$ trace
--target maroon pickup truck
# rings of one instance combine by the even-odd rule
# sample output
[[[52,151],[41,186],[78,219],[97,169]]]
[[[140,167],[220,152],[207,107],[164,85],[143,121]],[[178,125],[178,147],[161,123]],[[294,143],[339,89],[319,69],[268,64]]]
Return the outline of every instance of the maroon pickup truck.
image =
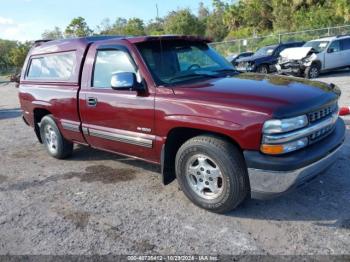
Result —
[[[338,100],[340,92],[337,86],[295,78],[236,72],[228,62],[207,45],[209,41],[203,38],[186,36],[132,37],[109,36],[59,40],[36,43],[29,53],[22,71],[19,90],[19,95],[25,123],[33,127],[39,141],[43,143],[51,156],[61,159],[69,156],[73,150],[73,144],[79,144],[141,159],[161,165],[163,183],[167,184],[176,178],[181,188],[188,198],[197,205],[214,212],[222,213],[234,209],[247,197],[266,198],[278,195],[307,182],[326,169],[336,160],[339,149],[344,142],[345,130],[344,122],[338,117]]]

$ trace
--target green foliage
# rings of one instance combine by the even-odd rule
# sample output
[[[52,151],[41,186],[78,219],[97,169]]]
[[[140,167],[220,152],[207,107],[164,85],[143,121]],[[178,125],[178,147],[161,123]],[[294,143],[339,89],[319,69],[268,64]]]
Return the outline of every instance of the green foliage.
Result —
[[[145,31],[144,24],[143,20],[142,20],[138,18],[132,18],[128,20],[124,29],[125,35],[136,35],[134,36],[141,35],[145,35]]]
[[[205,31],[205,27],[203,23],[193,14],[191,12],[189,9],[179,9],[181,10],[171,12],[165,17],[164,22],[164,30],[166,34],[192,35],[200,35],[198,36],[204,35]]]
[[[16,48],[16,43],[15,41],[3,40],[0,39],[0,73],[8,72],[8,71],[13,65],[10,58],[10,50],[14,48]]]
[[[118,17],[113,24],[111,24],[109,19],[108,18],[103,20],[101,24],[97,27],[97,34],[104,35],[145,35],[145,28],[143,20],[142,20],[138,18],[132,18],[128,20]]]
[[[20,43],[20,42],[5,40],[1,40],[0,38],[0,72],[1,74],[6,73],[14,73],[15,71],[19,71],[23,64],[27,54],[31,46],[31,42]]]
[[[90,36],[93,32],[89,27],[83,17],[76,17],[78,18],[74,18],[66,28],[65,31],[65,35],[68,37],[79,37]]]
[[[165,34],[164,27],[164,20],[159,18],[155,19],[157,20],[151,20],[148,24],[145,29],[147,35],[160,35]]]
[[[214,1],[214,5],[215,7],[213,11],[214,12],[208,13],[208,14],[205,21],[205,28],[206,26],[205,35],[210,38],[211,38],[215,41],[220,41],[226,37],[229,31],[229,27],[225,24],[224,20],[225,6],[218,1]]]
[[[44,39],[48,39],[53,40],[60,39],[64,38],[63,34],[60,28],[56,26],[53,30],[47,30],[42,34],[42,38]]]
[[[10,50],[10,59],[13,65],[17,68],[21,68],[23,65],[28,52],[32,44],[31,42],[27,42],[23,43],[17,43],[17,47]]]

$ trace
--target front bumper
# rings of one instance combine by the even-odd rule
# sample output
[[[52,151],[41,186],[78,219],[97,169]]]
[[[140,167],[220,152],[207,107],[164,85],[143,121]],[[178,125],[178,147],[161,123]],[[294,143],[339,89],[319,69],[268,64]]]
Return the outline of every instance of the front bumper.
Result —
[[[298,63],[287,63],[283,64],[276,64],[275,66],[278,73],[281,74],[297,76],[301,76],[304,72],[305,71],[305,67],[302,65]]]
[[[335,129],[332,133],[324,139],[310,146],[296,152],[282,156],[273,156],[265,155],[257,151],[245,151],[244,154],[248,168],[251,191],[251,197],[257,199],[265,199],[272,198],[287,192],[309,181],[324,171],[334,163],[338,157],[338,153],[345,139],[345,126],[343,120],[338,118]]]

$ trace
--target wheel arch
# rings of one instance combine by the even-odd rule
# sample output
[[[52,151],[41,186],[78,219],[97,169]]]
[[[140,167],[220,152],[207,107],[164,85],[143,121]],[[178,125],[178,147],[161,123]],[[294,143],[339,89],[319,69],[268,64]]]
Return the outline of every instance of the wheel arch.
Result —
[[[175,169],[175,160],[176,154],[181,146],[188,140],[196,136],[203,135],[209,135],[217,137],[228,141],[236,146],[242,151],[242,149],[238,142],[231,137],[227,135],[222,133],[209,130],[192,128],[186,127],[175,127],[168,132],[166,140],[162,147],[161,154],[161,170],[163,182],[164,185],[170,184],[176,178]]]
[[[41,121],[44,116],[52,114],[48,109],[44,108],[34,108],[33,112],[34,122],[34,130],[36,135],[39,142],[42,143],[42,140],[40,134],[40,127],[39,125]]]
[[[311,62],[313,63],[310,65],[317,65],[321,71],[322,67],[322,62],[319,60],[315,60]]]

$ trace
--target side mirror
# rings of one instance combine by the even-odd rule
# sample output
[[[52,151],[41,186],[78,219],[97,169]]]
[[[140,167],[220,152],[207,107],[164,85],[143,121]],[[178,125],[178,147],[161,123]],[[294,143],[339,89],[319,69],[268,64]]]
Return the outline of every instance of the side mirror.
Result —
[[[144,89],[143,85],[137,82],[135,74],[130,72],[120,72],[112,75],[111,80],[111,88],[115,90],[131,90],[140,91],[144,90]]]
[[[133,88],[136,82],[136,75],[130,72],[120,72],[112,75],[111,80],[111,85],[112,89],[119,90],[128,90]]]
[[[328,48],[327,52],[329,53],[333,53],[335,51],[334,48]]]

